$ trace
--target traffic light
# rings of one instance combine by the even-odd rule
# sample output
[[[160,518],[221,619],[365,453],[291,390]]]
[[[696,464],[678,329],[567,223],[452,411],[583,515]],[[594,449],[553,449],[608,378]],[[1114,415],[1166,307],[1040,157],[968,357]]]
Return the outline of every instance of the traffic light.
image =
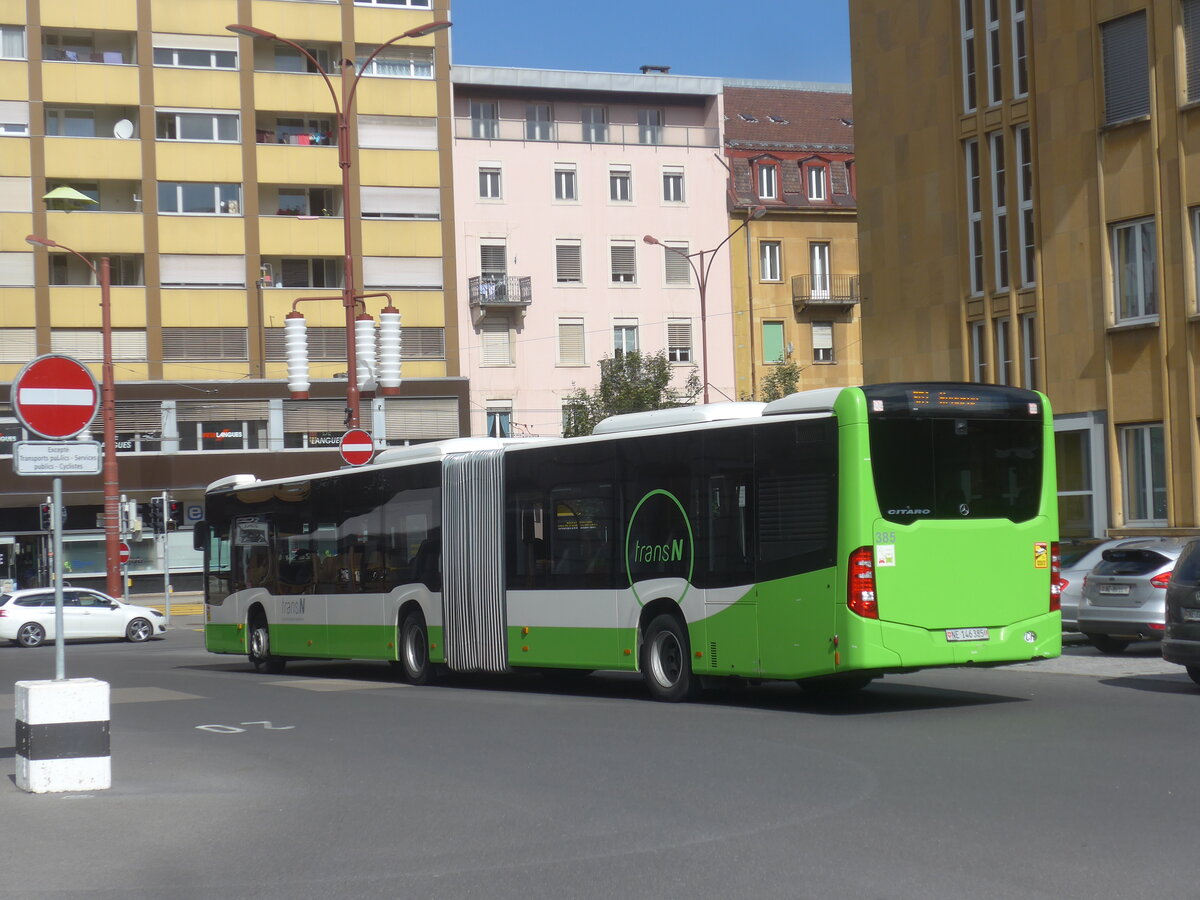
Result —
[[[164,518],[163,511],[163,498],[159,496],[151,498],[149,505],[149,524],[151,532],[156,534],[163,531]]]
[[[183,504],[179,501],[169,501],[167,510],[166,525],[168,531],[177,530],[183,523]]]
[[[52,531],[52,504],[48,502],[40,504],[39,508],[40,518],[40,530],[46,532]]]

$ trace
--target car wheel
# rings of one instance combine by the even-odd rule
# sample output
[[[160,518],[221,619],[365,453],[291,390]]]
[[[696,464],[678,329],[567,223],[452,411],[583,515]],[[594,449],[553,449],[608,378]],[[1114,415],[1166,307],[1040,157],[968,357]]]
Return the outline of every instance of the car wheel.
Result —
[[[1188,675],[1196,684],[1200,685],[1200,665],[1190,665],[1185,667]]]
[[[261,617],[253,620],[250,629],[248,656],[249,660],[254,666],[256,670],[264,671],[270,674],[280,674],[284,669],[286,660],[273,656],[270,652],[270,640],[267,620]]]
[[[153,626],[147,619],[139,617],[134,619],[128,623],[126,630],[126,639],[131,642],[138,643],[148,641],[153,635],[154,631]]]
[[[18,629],[16,641],[20,646],[30,648],[39,646],[44,642],[46,635],[45,629],[37,623],[31,622],[23,625]]]
[[[400,665],[406,681],[413,685],[428,685],[433,679],[433,667],[429,659],[429,645],[427,629],[423,616],[419,611],[411,611],[405,615],[401,623],[399,640],[400,650]]]
[[[640,666],[649,692],[654,699],[667,702],[677,702],[693,698],[699,687],[698,679],[692,675],[690,660],[690,646],[686,628],[676,616],[669,614],[661,614],[652,620],[646,630],[641,650]]]
[[[1086,638],[1093,647],[1103,653],[1110,654],[1118,654],[1124,651],[1128,647],[1131,642],[1129,640],[1116,638],[1107,635],[1095,634],[1087,634]]]

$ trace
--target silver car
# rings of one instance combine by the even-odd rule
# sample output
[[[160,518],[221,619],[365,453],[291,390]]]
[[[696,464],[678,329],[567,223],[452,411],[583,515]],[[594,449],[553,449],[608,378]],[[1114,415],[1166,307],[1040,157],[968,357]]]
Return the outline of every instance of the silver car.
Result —
[[[1077,627],[1094,647],[1105,653],[1120,653],[1133,641],[1149,639],[1161,640],[1165,626],[1165,597],[1172,570],[1186,542],[1174,539],[1162,538],[1127,541],[1119,547],[1104,550],[1101,559],[1084,580],[1083,599],[1078,611]]]
[[[1062,590],[1060,596],[1063,631],[1078,631],[1077,622],[1078,610],[1082,602],[1082,589],[1085,576],[1101,561],[1103,551],[1119,547],[1137,540],[1129,538],[1089,543],[1073,547],[1067,546],[1065,541],[1062,550],[1061,578]]]

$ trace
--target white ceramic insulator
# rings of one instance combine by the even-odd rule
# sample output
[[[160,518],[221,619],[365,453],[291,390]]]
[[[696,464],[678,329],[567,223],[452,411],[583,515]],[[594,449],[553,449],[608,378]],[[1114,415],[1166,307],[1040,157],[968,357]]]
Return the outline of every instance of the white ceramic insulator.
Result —
[[[376,369],[375,324],[373,319],[364,318],[355,320],[355,336],[358,386],[361,391],[373,391],[375,387],[375,373]]]
[[[307,393],[310,387],[309,372],[309,360],[307,344],[307,330],[306,319],[302,317],[291,317],[284,320],[285,336],[285,344],[289,391],[293,393]]]
[[[379,337],[378,382],[380,389],[386,391],[398,391],[401,380],[401,315],[397,312],[382,312],[380,316]]]

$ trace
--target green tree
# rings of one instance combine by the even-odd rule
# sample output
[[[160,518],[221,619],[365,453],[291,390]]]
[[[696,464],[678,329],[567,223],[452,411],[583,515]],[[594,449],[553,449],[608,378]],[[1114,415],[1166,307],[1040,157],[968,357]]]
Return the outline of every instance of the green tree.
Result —
[[[663,351],[652,354],[629,352],[615,358],[606,358],[600,363],[601,375],[600,383],[595,390],[578,389],[564,397],[564,406],[568,411],[564,425],[564,436],[569,437],[589,435],[597,423],[608,416],[691,405],[695,403],[703,388],[696,370],[692,368],[682,390],[670,386],[675,369],[668,361]]]
[[[788,361],[772,367],[770,373],[763,378],[760,385],[761,401],[768,402],[781,398],[797,391],[800,377],[800,368],[796,363]]]

